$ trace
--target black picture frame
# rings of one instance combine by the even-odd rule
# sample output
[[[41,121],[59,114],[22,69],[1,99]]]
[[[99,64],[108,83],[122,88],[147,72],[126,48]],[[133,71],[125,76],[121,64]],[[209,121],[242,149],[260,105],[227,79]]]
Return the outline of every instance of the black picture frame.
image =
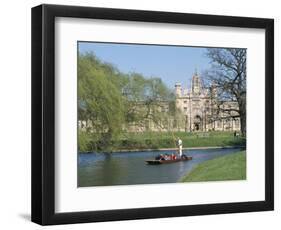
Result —
[[[156,218],[216,214],[274,210],[274,204],[274,20],[270,19],[239,17],[163,12],[102,8],[85,7],[54,5],[41,5],[32,8],[32,210],[32,221],[42,225],[64,224],[92,222],[124,220],[150,218]],[[145,22],[202,25],[265,29],[265,77],[265,116],[266,120],[265,135],[265,201],[195,205],[149,208],[125,209],[115,210],[60,213],[55,213],[55,45],[55,17],[63,17],[97,19],[119,20]]]

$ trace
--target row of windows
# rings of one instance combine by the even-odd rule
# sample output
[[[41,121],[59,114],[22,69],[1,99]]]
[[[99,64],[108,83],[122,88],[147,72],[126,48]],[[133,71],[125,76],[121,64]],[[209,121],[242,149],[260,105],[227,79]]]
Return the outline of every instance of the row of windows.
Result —
[[[187,104],[188,101],[186,100],[184,100],[184,104]],[[204,103],[208,104],[209,102],[209,100],[205,100],[207,101]]]
[[[210,110],[209,106],[208,108],[207,106],[205,109],[205,112],[209,112]],[[186,107],[183,108],[185,112],[186,112],[188,108]],[[194,107],[197,108],[199,107]]]
[[[172,120],[167,120],[167,119],[159,121],[159,125],[165,128],[167,128],[171,127],[176,128],[180,126],[187,126],[189,123],[188,117],[186,117],[185,120],[181,120],[181,121],[176,119]],[[222,128],[224,124],[224,127],[225,129],[232,128],[239,128],[239,119],[236,119],[232,120],[228,119],[227,121],[219,121],[219,120],[215,123],[217,128]],[[146,120],[145,124],[145,128],[147,129],[152,128],[159,128],[159,127],[149,120]],[[203,121],[198,120],[198,124],[202,122]],[[195,122],[197,121],[192,121]],[[185,123],[182,123],[183,122]]]
[[[222,124],[227,125],[231,125],[231,124],[230,120],[226,120],[228,121],[217,121],[216,123],[218,128],[221,128],[222,126]],[[233,125],[237,128],[239,127],[239,120],[238,119],[234,119],[233,121]]]

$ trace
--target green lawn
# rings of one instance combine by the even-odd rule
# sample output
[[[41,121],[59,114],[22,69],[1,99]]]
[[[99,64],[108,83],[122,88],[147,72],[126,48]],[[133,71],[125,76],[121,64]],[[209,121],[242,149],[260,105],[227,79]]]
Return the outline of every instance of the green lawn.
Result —
[[[176,137],[180,137],[183,142],[183,148],[198,147],[214,147],[237,146],[246,146],[246,137],[234,137],[233,132],[231,131],[217,132],[219,131],[212,131],[210,132],[192,132],[194,133],[186,132],[139,132],[135,133],[131,132],[126,132],[122,133],[117,137],[112,139],[105,148],[96,150],[95,147],[98,143],[94,142],[94,138],[87,134],[83,132],[79,132],[79,138],[80,152],[82,148],[84,152],[93,152],[91,151],[106,152],[140,150],[155,149],[176,148],[175,141]]]
[[[191,147],[196,147],[229,146],[245,146],[246,142],[246,138],[242,137],[238,137],[234,138],[233,132],[219,132],[197,133],[175,132],[176,133],[158,132],[146,132],[142,133],[130,133],[127,137],[114,141],[115,149],[150,149],[171,148],[175,148],[175,142],[173,138],[179,137],[182,139],[184,148]]]
[[[191,182],[208,181],[212,181],[235,180],[242,180],[246,179],[246,151],[242,151],[237,153],[203,162],[196,167],[188,174],[181,178],[179,182]]]

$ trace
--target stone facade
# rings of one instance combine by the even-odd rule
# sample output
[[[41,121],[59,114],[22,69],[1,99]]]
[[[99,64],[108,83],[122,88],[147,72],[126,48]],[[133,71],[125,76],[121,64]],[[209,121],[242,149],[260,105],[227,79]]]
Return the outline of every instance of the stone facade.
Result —
[[[238,113],[233,111],[229,112],[231,108],[238,109],[238,104],[234,101],[230,101],[224,102],[218,101],[217,94],[215,87],[211,87],[208,89],[203,87],[201,79],[197,73],[195,73],[191,81],[191,85],[190,89],[186,89],[182,88],[181,83],[175,83],[176,107],[183,113],[184,121],[184,129],[183,127],[179,130],[188,132],[195,131],[235,131],[240,131],[240,120],[238,116],[237,118]],[[217,110],[219,105],[223,110]]]

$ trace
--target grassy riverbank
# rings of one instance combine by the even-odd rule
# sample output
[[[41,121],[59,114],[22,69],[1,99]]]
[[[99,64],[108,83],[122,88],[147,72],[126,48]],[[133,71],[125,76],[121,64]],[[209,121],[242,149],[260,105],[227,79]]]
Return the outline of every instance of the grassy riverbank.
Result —
[[[126,138],[115,140],[113,145],[115,150],[120,150],[127,149],[125,150],[136,149],[156,149],[171,148],[175,148],[175,141],[172,139],[178,137],[182,138],[184,148],[197,147],[207,147],[218,146],[222,147],[227,146],[245,146],[246,142],[246,139],[242,137],[234,137],[232,132],[218,132],[196,133],[176,132],[172,134],[163,132],[147,132],[143,133],[132,133]]]
[[[234,137],[233,132],[215,132],[196,132],[192,133],[180,132],[174,132],[173,134],[170,132],[151,132],[129,133],[125,133],[121,135],[118,139],[112,139],[110,143],[105,148],[101,149],[96,149],[97,143],[93,142],[91,138],[85,141],[86,144],[82,145],[79,149],[80,152],[94,152],[92,151],[103,152],[128,151],[135,150],[144,150],[151,149],[156,150],[174,148],[176,148],[174,138],[180,137],[183,142],[183,148],[206,147],[244,146],[246,145],[246,138],[242,137]],[[83,139],[84,139],[83,135],[80,135],[80,144],[84,142]]]
[[[246,179],[246,151],[242,151],[237,153],[226,156],[220,157],[212,160],[206,161],[200,164],[191,171],[191,172],[180,179],[180,182],[188,182],[211,181],[234,180],[241,180]]]

